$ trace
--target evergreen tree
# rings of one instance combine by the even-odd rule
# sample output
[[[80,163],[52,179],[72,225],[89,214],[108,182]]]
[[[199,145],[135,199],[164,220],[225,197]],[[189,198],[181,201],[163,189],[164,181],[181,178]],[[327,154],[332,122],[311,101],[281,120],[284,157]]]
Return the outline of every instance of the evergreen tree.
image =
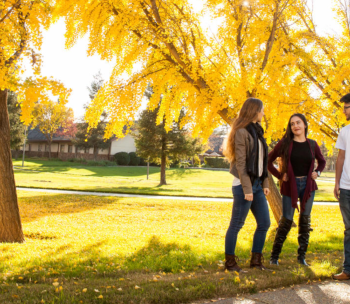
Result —
[[[178,122],[173,122],[172,130],[167,133],[164,127],[165,123],[164,118],[162,123],[158,125],[156,123],[159,107],[153,111],[145,110],[141,113],[138,123],[137,132],[134,133],[136,146],[138,155],[145,159],[148,159],[152,162],[159,163],[161,167],[160,185],[166,185],[166,165],[172,162],[187,159],[201,152],[203,148],[198,138],[193,139],[185,128],[180,128],[181,119],[184,115],[182,114]]]
[[[15,93],[10,91],[9,90],[7,98],[8,110],[10,126],[10,138],[11,136],[10,142],[11,150],[15,151],[15,156],[17,159],[20,148],[24,145],[23,144],[25,135],[25,127],[20,118],[21,111],[21,107],[17,101],[17,97]]]
[[[88,130],[88,123],[82,119],[80,123],[76,124],[76,129],[77,129],[73,143],[75,144],[77,148],[81,148],[86,149],[93,148],[94,154],[94,159],[96,162],[99,149],[105,149],[109,147],[112,139],[105,140],[104,137],[105,130],[107,118],[107,114],[103,111],[100,121],[97,126],[98,127]],[[92,101],[95,97],[98,91],[103,85],[103,81],[102,77],[100,73],[94,75],[94,79],[89,88],[88,86],[90,100],[91,99]]]

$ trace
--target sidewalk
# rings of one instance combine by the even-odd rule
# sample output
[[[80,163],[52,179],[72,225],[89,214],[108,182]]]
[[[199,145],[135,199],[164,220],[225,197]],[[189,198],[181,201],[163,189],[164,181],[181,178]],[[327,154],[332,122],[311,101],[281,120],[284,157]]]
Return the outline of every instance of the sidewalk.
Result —
[[[199,197],[173,196],[151,195],[128,194],[124,193],[117,193],[95,192],[81,191],[67,190],[51,189],[39,188],[35,188],[17,187],[17,190],[27,191],[42,192],[50,193],[67,194],[79,195],[96,196],[103,196],[122,197],[137,198],[160,199],[176,200],[195,201],[199,201],[222,202],[229,202],[229,203],[233,202],[233,198],[227,199],[229,198],[221,198]],[[322,205],[339,206],[337,202],[314,202],[314,205]]]
[[[215,302],[217,304],[282,304],[286,303],[293,304],[350,304],[350,280],[341,282],[330,280],[308,284],[295,285],[294,287],[284,288],[274,290],[250,295],[246,295],[234,298],[219,300],[215,301],[215,300],[204,302],[202,304]]]

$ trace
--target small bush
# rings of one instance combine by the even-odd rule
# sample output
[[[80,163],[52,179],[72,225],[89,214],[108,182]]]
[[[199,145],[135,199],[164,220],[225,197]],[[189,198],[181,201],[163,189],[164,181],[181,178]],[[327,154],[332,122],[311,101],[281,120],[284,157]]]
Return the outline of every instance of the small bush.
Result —
[[[140,158],[140,164],[138,165],[143,166],[147,166],[147,162],[144,158]]]
[[[131,152],[129,153],[130,161],[129,166],[138,166],[140,163],[140,156],[139,158],[135,152]]]
[[[193,166],[196,167],[200,167],[201,163],[200,159],[196,154],[193,158]]]
[[[191,164],[187,161],[182,161],[184,162],[180,162],[179,166],[178,164],[179,168],[188,168],[190,165]]]
[[[229,168],[230,166],[230,165],[225,158],[219,157],[214,157],[216,158],[210,157],[208,157],[204,159],[205,164],[210,167],[213,168]]]
[[[130,162],[130,157],[128,153],[126,152],[119,152],[114,155],[114,158],[118,165],[120,165],[127,166]]]
[[[116,166],[116,163],[112,161],[104,160],[106,161],[103,161],[106,167],[107,166]]]
[[[85,163],[89,166],[104,166],[104,165],[103,161],[99,161],[89,160]]]

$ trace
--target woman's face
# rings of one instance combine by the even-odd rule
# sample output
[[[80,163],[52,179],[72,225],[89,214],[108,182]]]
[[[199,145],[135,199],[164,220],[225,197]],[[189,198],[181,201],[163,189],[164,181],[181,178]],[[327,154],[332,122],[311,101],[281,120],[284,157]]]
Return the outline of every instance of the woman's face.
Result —
[[[290,122],[291,126],[292,133],[293,131],[294,136],[299,136],[305,134],[305,132],[306,126],[301,118],[297,116],[293,116]]]
[[[257,122],[261,122],[264,115],[264,107],[262,107],[261,111],[258,113]]]

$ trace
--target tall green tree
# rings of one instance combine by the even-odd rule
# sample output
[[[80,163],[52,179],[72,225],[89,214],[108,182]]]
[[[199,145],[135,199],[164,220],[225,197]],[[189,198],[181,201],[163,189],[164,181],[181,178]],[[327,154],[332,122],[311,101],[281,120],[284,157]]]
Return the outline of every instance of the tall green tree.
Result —
[[[160,124],[157,124],[157,118],[159,110],[159,107],[154,110],[147,109],[142,112],[139,119],[137,131],[134,133],[136,146],[138,155],[153,162],[158,163],[161,165],[160,185],[166,185],[166,165],[172,161],[186,159],[202,152],[203,148],[199,139],[200,138],[192,138],[186,128],[181,124],[184,114],[180,115],[180,119],[177,121],[173,121],[172,129],[168,131],[165,128],[166,122],[164,116]]]
[[[73,142],[77,148],[81,148],[86,149],[93,148],[94,154],[94,159],[96,162],[99,149],[104,149],[109,148],[111,143],[111,139],[105,139],[104,137],[107,120],[108,116],[106,112],[103,112],[100,117],[100,121],[98,123],[95,128],[89,128],[89,124],[83,119],[80,123],[76,124],[76,129],[75,138]],[[95,75],[92,83],[88,88],[91,101],[93,100],[103,84],[103,80],[100,72]]]
[[[75,125],[77,130],[73,142],[77,148],[81,148],[86,149],[93,148],[94,159],[96,162],[99,149],[108,149],[111,143],[111,139],[104,139],[104,135],[106,126],[107,113],[103,113],[101,116],[101,119],[96,128],[90,129],[88,123],[83,121]]]
[[[15,152],[15,156],[17,159],[19,151],[23,144],[25,136],[25,126],[20,118],[21,114],[21,108],[19,102],[18,104],[17,95],[13,92],[9,90],[7,98],[7,102],[9,118],[10,126],[10,142],[11,150]]]

